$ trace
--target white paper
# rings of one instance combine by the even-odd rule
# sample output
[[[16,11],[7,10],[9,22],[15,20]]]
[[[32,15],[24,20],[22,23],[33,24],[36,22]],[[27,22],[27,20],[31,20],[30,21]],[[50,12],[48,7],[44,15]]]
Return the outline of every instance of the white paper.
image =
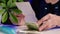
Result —
[[[25,21],[28,22],[36,22],[37,20],[37,19],[33,10],[29,2],[18,2],[20,3],[16,3],[17,7],[21,10],[22,10],[22,12],[25,16]]]

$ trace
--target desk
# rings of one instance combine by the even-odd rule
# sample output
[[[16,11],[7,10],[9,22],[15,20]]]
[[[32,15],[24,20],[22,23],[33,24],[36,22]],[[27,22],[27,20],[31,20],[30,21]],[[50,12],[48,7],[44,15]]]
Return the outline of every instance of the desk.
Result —
[[[25,31],[19,30],[17,34],[60,34],[60,29],[51,29],[53,30],[41,31],[42,32],[34,31]]]

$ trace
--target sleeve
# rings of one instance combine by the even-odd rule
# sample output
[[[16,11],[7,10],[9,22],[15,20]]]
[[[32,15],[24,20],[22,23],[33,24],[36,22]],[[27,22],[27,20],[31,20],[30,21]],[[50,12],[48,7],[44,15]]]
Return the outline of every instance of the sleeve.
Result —
[[[35,13],[38,20],[39,20],[47,14],[48,12],[47,11],[49,10],[45,10],[45,5],[46,5],[43,0],[33,0],[30,2],[33,9]]]

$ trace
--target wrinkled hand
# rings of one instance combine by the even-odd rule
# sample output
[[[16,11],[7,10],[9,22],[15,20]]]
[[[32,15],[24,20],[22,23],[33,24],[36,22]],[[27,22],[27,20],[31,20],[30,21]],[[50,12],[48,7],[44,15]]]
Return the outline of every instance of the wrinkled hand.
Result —
[[[60,16],[59,16],[52,14],[47,14],[47,15],[42,18],[42,19],[38,21],[38,25],[41,25],[39,24],[44,23],[39,27],[39,31],[45,30],[51,28],[58,26],[60,26]]]

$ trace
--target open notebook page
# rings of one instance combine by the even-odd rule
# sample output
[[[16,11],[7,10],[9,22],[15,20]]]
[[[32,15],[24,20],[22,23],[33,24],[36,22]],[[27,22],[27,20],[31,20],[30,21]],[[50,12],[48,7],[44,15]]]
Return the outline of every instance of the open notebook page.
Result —
[[[28,22],[36,22],[37,20],[37,19],[33,10],[29,2],[20,2],[16,3],[18,8],[21,10],[22,10],[23,15],[25,15],[25,21]]]

